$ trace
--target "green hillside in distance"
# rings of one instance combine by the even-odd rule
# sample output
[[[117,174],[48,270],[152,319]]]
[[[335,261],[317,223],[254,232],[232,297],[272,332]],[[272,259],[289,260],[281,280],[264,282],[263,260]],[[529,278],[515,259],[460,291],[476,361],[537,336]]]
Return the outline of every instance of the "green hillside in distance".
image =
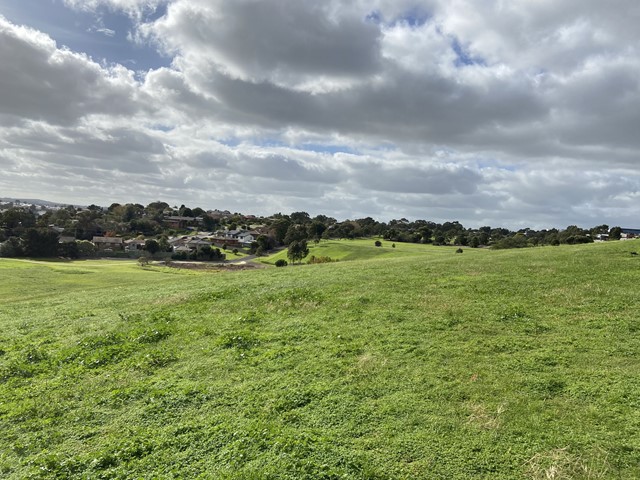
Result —
[[[434,256],[449,255],[455,252],[456,248],[435,246],[429,244],[403,243],[371,238],[367,239],[322,240],[317,244],[311,241],[307,243],[310,253],[302,262],[308,261],[311,256],[322,257],[328,257],[335,261],[369,260],[379,258],[386,258],[386,259],[425,255]],[[260,259],[262,263],[273,264],[280,259],[287,260],[287,250],[285,249],[277,253]],[[483,249],[474,249],[463,247],[465,252],[473,254],[481,254],[487,250]],[[382,245],[378,247],[374,245],[376,240],[380,241]]]
[[[140,266],[128,261],[50,262],[0,259],[0,477],[10,479],[39,478],[393,479],[640,478],[640,255],[640,241],[495,251],[411,246],[422,251],[408,252],[405,245],[374,247],[372,240],[346,254],[368,259],[307,266],[209,273]],[[338,246],[328,246],[325,255],[338,258]]]

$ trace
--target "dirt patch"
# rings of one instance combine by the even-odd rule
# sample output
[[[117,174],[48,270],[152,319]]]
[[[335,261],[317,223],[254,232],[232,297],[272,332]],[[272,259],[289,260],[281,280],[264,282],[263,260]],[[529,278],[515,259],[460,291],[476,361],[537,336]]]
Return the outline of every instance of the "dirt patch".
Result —
[[[162,263],[162,265],[172,268],[195,270],[220,271],[231,271],[250,270],[262,268],[266,268],[262,265],[249,262],[243,263],[219,263],[197,262],[171,261]]]

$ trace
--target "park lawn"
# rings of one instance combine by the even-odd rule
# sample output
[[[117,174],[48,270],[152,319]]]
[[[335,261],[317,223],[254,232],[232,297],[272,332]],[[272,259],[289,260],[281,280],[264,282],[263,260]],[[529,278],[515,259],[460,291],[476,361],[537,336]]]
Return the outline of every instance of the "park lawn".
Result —
[[[3,280],[0,284],[0,301],[6,304],[23,301],[39,297],[48,298],[58,298],[71,292],[80,291],[103,290],[108,289],[112,293],[119,289],[134,288],[142,282],[151,281],[169,281],[171,280],[156,273],[167,269],[160,267],[142,269],[135,260],[84,260],[74,261],[52,260],[10,259],[0,259],[0,276]],[[179,272],[175,270],[169,270],[173,273],[192,274],[192,272]]]
[[[233,260],[240,260],[245,257],[250,255],[247,249],[239,249],[237,254],[233,254],[233,249],[222,250],[221,248],[221,250],[225,255],[226,253],[226,260],[232,261]]]
[[[302,262],[308,261],[311,256],[322,257],[329,257],[333,260],[341,261],[366,260],[377,258],[398,258],[423,255],[451,255],[458,247],[436,247],[432,245],[392,242],[376,238],[369,239],[339,240],[322,240],[317,244],[308,241],[310,253]],[[264,263],[273,264],[280,259],[288,260],[286,248],[277,253],[259,260]],[[464,251],[474,254],[485,251],[485,249],[473,249],[464,247]],[[381,241],[382,247],[375,247],[375,240]]]
[[[412,255],[280,269],[193,275],[144,270],[134,265],[109,265],[87,277],[93,287],[55,290],[65,275],[50,272],[51,265],[0,260],[0,286],[11,280],[20,284],[25,298],[2,302],[0,317],[0,476],[7,478],[204,478],[377,479],[640,478],[640,301],[636,292],[640,276],[639,241],[586,245],[456,254],[446,247],[440,255]],[[90,268],[74,262],[68,268]]]

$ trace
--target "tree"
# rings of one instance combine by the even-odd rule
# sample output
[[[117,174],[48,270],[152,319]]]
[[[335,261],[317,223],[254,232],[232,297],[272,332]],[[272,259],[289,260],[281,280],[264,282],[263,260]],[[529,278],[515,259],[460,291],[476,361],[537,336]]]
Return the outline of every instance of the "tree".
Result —
[[[208,231],[212,231],[218,227],[219,225],[219,221],[211,216],[207,214],[203,215],[203,227]]]
[[[79,252],[77,243],[74,241],[72,242],[59,243],[58,248],[58,255],[62,257],[69,258],[79,258]]]
[[[436,245],[444,245],[446,244],[446,240],[444,236],[445,235],[439,234],[435,236],[434,241],[433,243]]]
[[[255,241],[258,245],[258,247],[261,247],[264,252],[271,250],[274,246],[274,242],[273,238],[262,234],[257,237]]]
[[[465,246],[469,245],[468,244],[468,238],[464,233],[460,233],[456,238],[455,240],[455,244]]]
[[[294,212],[290,214],[290,218],[293,223],[300,224],[305,224],[309,222],[310,220],[310,216],[307,212],[301,211],[299,212]]]
[[[160,246],[158,242],[153,239],[149,239],[145,241],[145,245],[144,249],[152,255],[152,256],[160,250]]]
[[[287,231],[286,235],[283,242],[287,245],[297,241],[297,242],[301,241],[306,240],[307,236],[306,229],[302,226],[295,224],[291,224]]]
[[[97,250],[95,246],[92,242],[84,240],[80,240],[82,241],[77,241],[78,253],[80,257],[91,257],[95,255]]]
[[[609,226],[606,224],[601,224],[603,225],[596,226],[590,229],[590,234],[595,237],[596,235],[601,234],[608,234],[609,230]]]
[[[279,244],[283,244],[289,228],[291,224],[290,220],[285,217],[281,217],[283,218],[279,218],[272,223],[270,227],[276,240]]]
[[[16,230],[16,234],[23,229],[35,226],[36,222],[36,217],[30,210],[22,208],[14,208],[9,209],[3,213],[0,213],[0,225],[1,225],[10,230]]]
[[[617,226],[610,229],[609,234],[609,238],[612,240],[620,240],[621,238],[622,232],[621,227]]]
[[[309,224],[307,228],[308,238],[320,238],[324,232],[327,228],[326,225],[316,220]]]
[[[58,234],[55,232],[43,229],[29,228],[22,237],[24,251],[24,255],[28,257],[35,257],[48,258],[57,256],[58,250]]]
[[[0,244],[0,257],[19,257],[24,256],[24,251],[22,247],[22,241],[17,237],[11,237],[6,241]]]
[[[418,232],[420,236],[420,242],[423,243],[431,243],[431,237],[433,233],[431,229],[425,226],[426,227],[421,227],[418,231]]]
[[[289,246],[287,252],[287,256],[294,264],[296,261],[301,262],[309,253],[309,251],[306,240],[302,240],[300,241],[293,241]]]
[[[375,246],[377,247],[381,247],[382,246],[382,242],[380,240],[376,240],[375,242]]]

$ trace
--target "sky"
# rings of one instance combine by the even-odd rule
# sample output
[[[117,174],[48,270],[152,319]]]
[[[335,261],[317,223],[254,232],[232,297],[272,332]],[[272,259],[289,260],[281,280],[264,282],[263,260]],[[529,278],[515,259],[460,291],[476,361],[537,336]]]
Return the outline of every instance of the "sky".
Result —
[[[371,216],[381,221],[396,218],[459,221],[470,228],[485,225],[519,228],[612,225],[640,229],[640,3],[635,0],[366,0],[0,0],[0,197],[35,198],[74,204],[148,203],[157,201],[261,215],[302,211],[344,219]]]

